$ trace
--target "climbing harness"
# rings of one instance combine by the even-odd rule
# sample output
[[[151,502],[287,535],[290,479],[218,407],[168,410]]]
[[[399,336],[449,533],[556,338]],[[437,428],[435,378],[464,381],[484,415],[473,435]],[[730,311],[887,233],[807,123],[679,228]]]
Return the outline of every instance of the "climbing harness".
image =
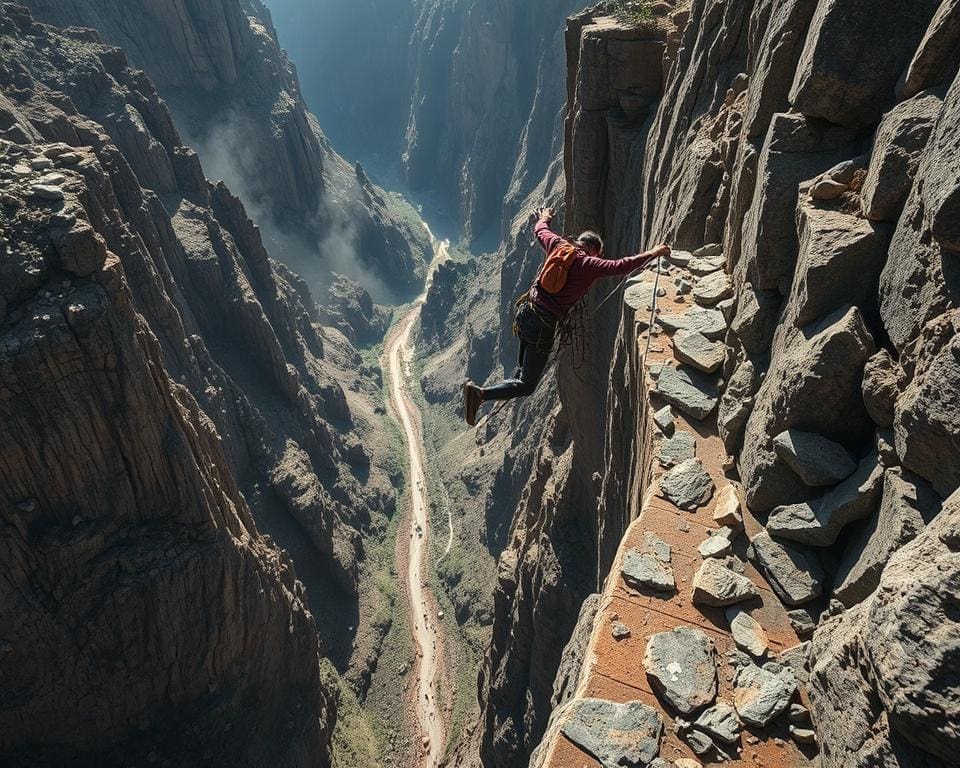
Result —
[[[587,313],[583,301],[577,303],[557,326],[556,347],[541,376],[545,376],[557,362],[564,346],[572,346],[574,355],[574,372],[581,367],[585,357],[586,344],[584,331],[587,319],[593,319],[602,307],[616,294],[623,289],[628,281],[638,273],[650,267],[646,265],[634,270],[626,275],[611,292],[606,295],[597,306]],[[659,283],[662,272],[662,258],[656,257],[656,274],[652,296],[650,317],[645,348],[641,361],[641,369],[645,368],[646,359],[651,345],[652,331],[656,318]],[[513,400],[504,400],[477,422],[476,428],[501,412]],[[516,300],[515,305],[519,308],[524,301],[529,301],[529,290]],[[580,361],[577,365],[577,338],[582,342],[580,349]],[[514,334],[519,335],[516,319],[513,326]]]

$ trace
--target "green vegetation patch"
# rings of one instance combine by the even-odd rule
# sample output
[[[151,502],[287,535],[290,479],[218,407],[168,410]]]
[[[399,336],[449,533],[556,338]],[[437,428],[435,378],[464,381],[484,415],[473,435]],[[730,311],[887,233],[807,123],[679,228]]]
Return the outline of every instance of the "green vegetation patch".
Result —
[[[616,18],[624,22],[634,24],[638,24],[652,18],[652,12],[649,0],[608,0],[607,6],[609,12]]]

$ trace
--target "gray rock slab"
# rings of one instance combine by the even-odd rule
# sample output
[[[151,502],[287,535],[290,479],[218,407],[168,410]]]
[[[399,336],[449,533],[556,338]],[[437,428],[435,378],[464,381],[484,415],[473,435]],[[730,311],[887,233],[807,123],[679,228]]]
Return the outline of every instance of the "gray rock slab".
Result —
[[[734,682],[734,705],[741,720],[753,726],[764,727],[787,709],[793,696],[797,690],[797,683],[792,671],[777,664],[769,663],[762,668],[755,665],[750,665],[739,669]]]
[[[34,184],[30,188],[30,194],[34,197],[45,200],[55,201],[64,200],[64,195],[63,190],[59,187],[50,185]]]
[[[675,578],[672,568],[658,559],[654,554],[631,549],[626,552],[621,569],[621,573],[627,586],[637,590],[651,589],[659,592],[672,591],[675,587]]]
[[[806,485],[812,487],[833,486],[850,476],[858,467],[847,450],[839,444],[820,435],[795,429],[790,429],[782,432],[774,437],[773,444],[776,454],[792,468]]]
[[[702,631],[688,627],[678,627],[673,630],[652,635],[648,641],[643,662],[647,675],[659,697],[681,714],[688,715],[712,704],[716,697],[718,684],[714,646]]]
[[[722,257],[723,249],[722,244],[718,243],[709,243],[693,251],[693,256],[702,259],[718,260]]]
[[[656,383],[656,392],[668,402],[693,418],[703,420],[714,410],[720,397],[715,383],[702,373],[687,367],[674,368],[666,365],[661,371]]]
[[[810,673],[808,661],[811,644],[810,640],[789,648],[777,655],[776,660],[781,666],[790,668],[792,671],[796,680],[802,685],[807,685],[809,682]]]
[[[861,193],[864,215],[870,220],[895,222],[903,209],[919,167],[920,157],[940,112],[943,102],[939,94],[925,93],[899,104],[885,115],[878,128],[868,171]]]
[[[871,454],[860,462],[853,474],[818,500],[776,507],[768,518],[767,529],[771,534],[800,543],[823,547],[830,546],[835,543],[843,528],[852,522],[868,517],[876,510],[879,503],[884,471],[877,454]]]
[[[726,612],[726,617],[730,624],[731,634],[738,647],[756,657],[763,657],[769,649],[769,638],[762,626],[745,611],[738,607],[731,607]]]
[[[674,340],[674,348],[676,359],[708,374],[714,373],[723,365],[726,349],[724,343],[711,341],[698,332],[680,333]]]
[[[719,340],[725,335],[727,328],[727,323],[722,313],[715,309],[706,309],[699,307],[694,307],[685,313],[677,315],[662,315],[658,318],[658,322],[667,332],[674,332],[681,330],[700,333],[711,340]]]
[[[686,268],[691,274],[699,276],[707,276],[722,270],[724,266],[724,260],[717,258],[701,258],[695,257],[688,262]]]
[[[675,422],[671,406],[667,405],[656,411],[653,416],[654,423],[663,434],[668,435],[672,434],[675,428]]]
[[[661,480],[660,488],[663,497],[681,509],[688,510],[694,510],[706,504],[712,497],[714,490],[714,482],[698,459],[688,459],[668,471]]]
[[[575,701],[571,706],[567,719],[561,728],[564,735],[599,761],[604,768],[621,768],[625,766],[645,766],[650,764],[658,754],[663,730],[661,715],[654,709],[638,701],[618,703],[601,699],[588,698]]]
[[[729,538],[716,534],[709,537],[699,545],[698,552],[702,558],[723,558],[730,554],[732,550],[732,543]]]
[[[834,0],[828,3],[818,5],[810,25],[788,101],[798,112],[843,126],[860,127],[876,123],[886,108],[894,103],[897,82],[908,66],[940,0],[914,0],[907,14],[898,0],[876,0],[870,4],[870,20],[864,18],[859,0]]]
[[[780,598],[789,606],[799,606],[811,601],[821,594],[824,572],[816,552],[801,549],[773,539],[765,530],[752,539],[751,546],[756,562],[767,578],[771,586]]]
[[[720,302],[733,296],[733,287],[729,276],[720,269],[701,278],[694,287],[693,294],[694,300],[702,306],[712,307]]]
[[[734,744],[739,740],[741,725],[735,709],[732,705],[722,700],[718,700],[715,704],[703,712],[695,721],[694,725],[712,737],[727,744]]]
[[[634,310],[648,313],[653,309],[656,293],[653,281],[644,278],[628,282],[624,292],[624,302]]]
[[[670,563],[672,558],[672,551],[670,545],[651,531],[645,531],[644,536],[644,545],[647,551],[655,556],[661,563]]]
[[[748,600],[759,595],[759,590],[749,578],[729,568],[725,562],[717,559],[710,558],[703,561],[694,577],[692,585],[693,590],[692,599],[695,604],[716,607],[724,607]]]
[[[848,607],[865,600],[877,588],[883,570],[893,553],[914,539],[941,510],[940,498],[924,480],[910,472],[897,467],[887,470],[884,474],[882,498],[878,515],[870,518],[867,525],[847,544],[836,578],[833,595]]]
[[[690,262],[694,255],[688,251],[678,250],[673,250],[668,258],[671,263],[677,266],[684,267]]]
[[[661,442],[657,457],[664,467],[671,467],[695,457],[696,453],[696,439],[692,433],[679,429],[672,437]]]

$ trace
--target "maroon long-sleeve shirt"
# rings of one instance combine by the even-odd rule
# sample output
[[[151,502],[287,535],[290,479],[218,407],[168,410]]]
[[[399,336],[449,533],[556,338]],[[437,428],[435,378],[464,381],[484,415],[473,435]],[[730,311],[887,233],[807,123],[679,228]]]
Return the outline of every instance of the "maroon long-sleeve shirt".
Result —
[[[585,295],[596,280],[605,277],[624,275],[644,266],[655,257],[648,254],[640,254],[619,259],[606,259],[588,255],[584,250],[578,248],[570,268],[565,285],[558,294],[550,294],[535,284],[530,293],[531,300],[554,317],[561,319]],[[537,221],[534,231],[535,237],[548,255],[563,239],[551,230],[548,220]]]

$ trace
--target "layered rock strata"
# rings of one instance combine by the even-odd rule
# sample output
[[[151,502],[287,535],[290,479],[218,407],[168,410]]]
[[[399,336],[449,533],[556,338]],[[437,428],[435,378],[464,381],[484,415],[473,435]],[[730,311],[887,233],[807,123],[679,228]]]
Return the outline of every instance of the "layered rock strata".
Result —
[[[72,26],[95,28],[108,43],[121,47],[134,66],[144,69],[169,105],[179,127],[197,149],[209,175],[225,179],[256,215],[268,238],[273,255],[304,274],[311,284],[327,284],[330,271],[352,270],[352,277],[376,275],[384,287],[381,299],[413,296],[431,249],[425,234],[395,215],[383,192],[333,150],[303,99],[297,73],[280,45],[268,11],[259,0],[163,3],[146,0],[28,0],[37,18],[65,27]]]
[[[392,512],[393,494],[358,438],[371,430],[362,401],[333,380],[355,362],[350,345],[316,326],[310,294],[302,281],[268,256],[257,228],[225,185],[208,183],[196,154],[184,145],[151,81],[89,29],[58,30],[35,22],[26,8],[5,2],[0,8],[4,57],[0,67],[0,383],[0,419],[9,438],[0,449],[3,543],[3,673],[15,695],[6,699],[0,749],[5,765],[59,765],[65,762],[326,765],[337,706],[334,692],[322,678],[317,628],[291,561],[262,530],[276,531],[284,546],[306,554],[313,612],[329,612],[333,599],[355,608],[361,535],[374,516]]]

